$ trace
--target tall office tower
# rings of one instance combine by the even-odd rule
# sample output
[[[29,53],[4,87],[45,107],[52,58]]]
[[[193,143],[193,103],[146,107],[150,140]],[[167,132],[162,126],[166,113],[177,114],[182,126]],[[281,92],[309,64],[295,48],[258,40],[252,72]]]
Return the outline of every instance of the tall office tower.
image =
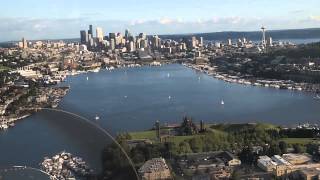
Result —
[[[109,40],[114,39],[116,38],[116,34],[114,33],[109,33]]]
[[[243,36],[242,42],[245,44],[247,44],[247,39],[244,37]]]
[[[24,38],[22,38],[22,45],[23,49],[24,49],[28,48],[28,44],[26,39]]]
[[[116,45],[120,45],[122,42],[123,37],[121,33],[117,33],[115,40],[116,40],[115,43],[116,41]]]
[[[110,40],[110,48],[111,50],[115,50],[115,39],[113,38],[111,39]]]
[[[192,48],[195,48],[197,45],[197,40],[195,36],[193,36],[191,42]]]
[[[266,37],[265,33],[266,29],[263,25],[261,28],[262,32],[262,45],[265,49],[266,47]]]
[[[139,38],[143,39],[147,39],[147,35],[144,33],[140,33],[139,36]]]
[[[135,46],[133,41],[130,41],[129,44],[129,48],[128,48],[130,52],[136,51],[135,50]]]
[[[199,46],[203,46],[203,37],[200,37],[199,42]]]
[[[232,40],[230,39],[228,39],[227,45],[230,46],[232,46]]]
[[[154,48],[159,48],[160,46],[160,39],[157,35],[153,35],[155,36],[152,36],[151,41],[151,46]]]
[[[93,37],[93,26],[91,25],[89,25],[88,35],[92,37]]]
[[[273,46],[273,41],[272,37],[269,37],[268,41],[267,42],[268,47],[269,46]]]
[[[87,44],[88,42],[88,35],[87,31],[83,30],[81,30],[80,33],[80,43],[83,44]]]
[[[96,37],[98,41],[98,42],[102,42],[104,37],[102,28],[98,27],[96,29]]]
[[[126,28],[125,33],[125,39],[128,40],[130,36],[131,37],[132,36],[128,28],[127,30]]]

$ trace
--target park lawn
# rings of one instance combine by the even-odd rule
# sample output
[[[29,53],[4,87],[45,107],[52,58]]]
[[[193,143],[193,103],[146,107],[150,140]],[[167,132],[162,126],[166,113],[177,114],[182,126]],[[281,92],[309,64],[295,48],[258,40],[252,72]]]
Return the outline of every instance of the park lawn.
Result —
[[[156,139],[156,134],[155,130],[151,130],[149,131],[132,132],[128,134],[133,138],[131,139],[148,139],[152,140]]]
[[[283,138],[278,141],[283,141],[287,143],[288,144],[300,144],[305,145],[309,143],[312,143],[319,142],[319,140],[314,138]]]
[[[200,136],[200,137],[204,135],[191,135],[189,136],[174,136],[170,137],[168,141],[171,142],[172,142],[177,145],[179,145],[181,142],[190,140],[191,139],[195,137]]]

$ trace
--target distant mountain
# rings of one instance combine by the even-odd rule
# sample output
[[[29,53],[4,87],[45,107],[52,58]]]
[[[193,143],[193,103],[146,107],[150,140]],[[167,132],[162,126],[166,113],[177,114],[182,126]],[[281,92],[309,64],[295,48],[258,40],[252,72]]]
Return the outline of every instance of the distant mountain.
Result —
[[[222,32],[202,33],[186,34],[164,35],[158,35],[163,39],[171,39],[178,40],[184,38],[190,38],[191,36],[202,37],[206,40],[210,40],[225,41],[230,38],[233,39],[243,38],[244,37],[250,40],[260,40],[262,36],[260,31],[245,31],[241,32],[237,31],[226,31]],[[301,29],[279,30],[274,30],[266,31],[266,35],[267,37],[271,37],[275,40],[280,39],[307,39],[320,38],[320,28],[311,28],[309,29]]]

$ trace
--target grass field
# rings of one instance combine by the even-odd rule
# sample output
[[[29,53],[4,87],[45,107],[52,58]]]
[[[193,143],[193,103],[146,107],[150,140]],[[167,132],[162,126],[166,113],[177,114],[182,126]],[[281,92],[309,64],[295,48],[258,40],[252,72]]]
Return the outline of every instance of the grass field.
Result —
[[[156,139],[156,134],[155,130],[151,130],[149,131],[133,132],[129,133],[133,140],[134,139],[148,139],[152,140]]]
[[[318,139],[312,138],[283,138],[281,139],[280,140],[280,141],[284,141],[285,142],[288,144],[300,144],[305,145],[309,143],[310,143],[314,142],[312,143],[320,142]]]

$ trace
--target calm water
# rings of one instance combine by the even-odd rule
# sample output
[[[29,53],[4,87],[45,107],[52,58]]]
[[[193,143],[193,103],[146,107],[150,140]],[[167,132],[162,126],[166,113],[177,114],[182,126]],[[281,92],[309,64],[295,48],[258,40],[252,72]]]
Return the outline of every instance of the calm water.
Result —
[[[88,118],[111,132],[144,130],[152,127],[155,121],[159,120],[163,123],[178,123],[186,115],[193,117],[197,121],[201,120],[212,123],[217,122],[255,122],[259,121],[289,125],[301,122],[317,122],[320,118],[320,101],[314,100],[312,94],[267,88],[247,86],[227,83],[179,65],[169,65],[160,67],[146,67],[127,69],[119,69],[111,72],[103,70],[98,73],[89,73],[71,77],[63,84],[70,85],[71,89],[58,108],[77,113]],[[47,111],[43,111],[17,123],[15,127],[0,133],[0,165],[26,165],[37,167],[44,156],[51,156],[63,150],[85,158],[95,169],[99,170],[101,149],[106,143],[107,138],[93,127],[69,115]],[[99,121],[93,120],[96,115],[100,117]],[[221,99],[225,102],[224,106],[220,105]]]

